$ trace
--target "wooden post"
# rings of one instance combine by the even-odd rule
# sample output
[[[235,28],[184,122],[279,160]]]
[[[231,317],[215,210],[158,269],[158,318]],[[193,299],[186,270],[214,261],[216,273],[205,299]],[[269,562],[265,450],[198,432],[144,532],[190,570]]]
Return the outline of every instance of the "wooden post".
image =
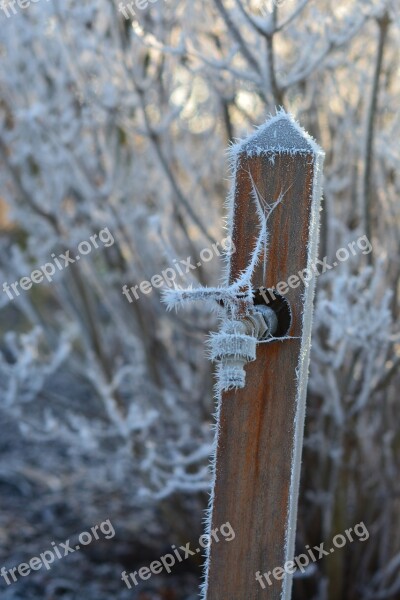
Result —
[[[216,528],[229,521],[235,532],[235,539],[229,542],[213,543],[210,549],[205,589],[206,600],[288,600],[291,596],[292,576],[288,573],[278,580],[271,576],[272,586],[263,578],[264,589],[256,577],[256,572],[267,573],[293,559],[302,448],[315,276],[307,284],[298,277],[299,272],[303,272],[303,280],[309,279],[317,254],[323,153],[311,138],[285,112],[280,112],[240,146],[237,161],[235,192],[233,199],[233,224],[232,233],[237,252],[231,256],[230,282],[235,281],[248,264],[257,239],[259,220],[252,197],[252,185],[270,206],[284,193],[283,200],[268,220],[269,252],[267,263],[258,266],[253,277],[253,287],[276,288],[280,281],[290,284],[278,289],[290,303],[292,320],[288,334],[291,338],[257,346],[257,359],[246,366],[246,386],[242,389],[223,393],[220,401],[215,480],[211,516],[211,527]]]

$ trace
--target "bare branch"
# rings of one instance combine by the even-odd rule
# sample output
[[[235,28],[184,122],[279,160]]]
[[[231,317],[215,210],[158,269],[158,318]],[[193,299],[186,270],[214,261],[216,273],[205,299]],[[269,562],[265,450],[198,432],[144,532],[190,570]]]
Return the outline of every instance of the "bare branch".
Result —
[[[371,198],[372,192],[371,187],[373,159],[373,149],[376,119],[380,77],[382,69],[384,51],[390,22],[389,16],[387,13],[382,17],[376,20],[379,28],[379,35],[375,67],[372,87],[370,103],[367,119],[367,131],[365,152],[363,182],[363,204],[365,229],[367,237],[371,240],[372,232]],[[369,263],[372,264],[373,260],[373,251],[368,256]]]
[[[241,52],[248,62],[255,70],[259,75],[261,72],[260,67],[257,61],[250,51],[239,30],[236,26],[231,17],[229,13],[226,9],[222,1],[223,0],[214,0],[215,3],[227,26],[233,37],[239,45]]]

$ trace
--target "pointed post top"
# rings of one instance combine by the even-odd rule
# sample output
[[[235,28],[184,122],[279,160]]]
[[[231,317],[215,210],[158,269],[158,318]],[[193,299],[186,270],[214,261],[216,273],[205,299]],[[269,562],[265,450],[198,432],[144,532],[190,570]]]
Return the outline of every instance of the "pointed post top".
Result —
[[[246,154],[248,157],[266,155],[286,154],[293,155],[301,155],[310,154],[314,156],[325,154],[322,150],[311,136],[297,123],[292,114],[288,113],[283,109],[280,109],[275,116],[271,116],[254,134],[232,147],[232,154],[234,158],[241,154]]]

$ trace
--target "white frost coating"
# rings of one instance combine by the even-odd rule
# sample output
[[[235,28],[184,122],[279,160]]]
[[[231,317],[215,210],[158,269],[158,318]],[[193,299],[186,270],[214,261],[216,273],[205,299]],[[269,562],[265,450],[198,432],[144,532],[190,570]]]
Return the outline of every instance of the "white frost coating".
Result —
[[[276,201],[271,206],[261,197],[249,172],[252,183],[252,196],[258,213],[260,230],[249,264],[234,282],[230,283],[230,264],[229,255],[225,256],[227,266],[223,286],[211,288],[204,287],[166,290],[163,299],[169,310],[190,301],[207,301],[212,308],[220,308],[220,331],[210,337],[210,358],[215,360],[226,350],[232,350],[234,358],[242,358],[245,353],[247,360],[253,360],[252,344],[243,331],[236,331],[234,340],[229,338],[239,310],[241,315],[251,313],[253,302],[252,279],[256,267],[262,258],[265,268],[268,255],[268,219],[277,206],[283,201],[287,190],[282,190]],[[311,267],[316,257],[318,240],[319,208],[322,190],[322,168],[324,153],[309,134],[303,130],[291,115],[280,109],[250,137],[230,147],[232,185],[227,200],[227,218],[226,225],[230,235],[234,237],[234,225],[233,221],[236,173],[241,156],[266,156],[273,162],[277,154],[313,156],[314,172],[307,266]],[[314,278],[305,292],[302,331],[302,351],[296,371],[297,383],[296,412],[294,425],[295,438],[287,519],[288,525],[285,542],[285,561],[293,558],[296,527],[298,491],[299,487],[305,411],[305,402],[314,291]],[[209,505],[205,516],[206,534],[210,534],[212,524],[219,430],[221,402],[221,394],[224,389],[243,387],[244,379],[239,366],[229,365],[224,369],[220,362],[217,371],[216,399],[217,403],[214,450],[211,458],[212,486]],[[204,582],[201,587],[201,599],[206,600],[207,594],[210,552],[207,548],[205,557]],[[283,585],[282,600],[290,600],[292,577],[286,573]],[[267,343],[276,339],[272,337],[259,343]]]
[[[301,461],[303,442],[308,373],[310,357],[313,304],[315,289],[315,278],[312,278],[304,293],[304,298],[301,345],[301,352],[296,372],[297,385],[296,408],[294,423],[294,444],[292,458],[292,467],[287,520],[287,529],[285,543],[285,563],[293,559],[295,548],[295,542],[298,500],[301,470]],[[322,194],[322,170],[324,158],[323,152],[318,146],[314,156],[314,172],[312,192],[312,202],[310,214],[309,233],[309,242],[307,250],[307,268],[311,269],[316,260],[318,247],[320,202]],[[280,600],[290,600],[292,587],[292,575],[285,573],[282,592]]]
[[[254,337],[240,333],[230,333],[228,337],[225,333],[216,333],[210,336],[209,342],[210,348],[209,358],[212,360],[216,360],[222,356],[229,354],[236,358],[240,357],[244,357],[249,361],[254,361],[256,357],[256,344],[257,340]]]
[[[217,402],[217,408],[214,415],[215,421],[214,430],[215,428],[215,434],[213,452],[210,458],[210,468],[212,475],[212,482],[208,507],[205,512],[204,522],[205,526],[205,533],[211,540],[211,535],[213,516],[213,512],[215,493],[215,485],[217,469],[217,461],[218,445],[220,437],[220,423],[221,401],[221,396],[220,393]],[[210,558],[210,546],[208,546],[205,551],[204,559],[205,558],[203,574],[204,581],[200,587],[200,596],[201,600],[206,600],[208,588],[209,562]]]
[[[268,156],[270,161],[274,162],[277,155],[284,154],[292,156],[297,155],[303,155],[324,156],[323,151],[311,135],[303,129],[291,113],[287,113],[284,108],[276,109],[276,115],[270,115],[267,119],[251,136],[238,141],[229,148],[229,155],[232,178],[231,188],[226,202],[227,216],[226,226],[229,235],[233,240],[234,228],[234,207],[236,175],[241,154],[249,157],[258,156]],[[225,282],[230,281],[230,261],[226,261]],[[265,266],[267,257],[265,254],[264,261]]]
[[[259,127],[251,136],[239,141],[230,147],[230,155],[233,162],[235,163],[238,156],[244,152],[248,157],[265,155],[273,157],[278,154],[300,155],[311,154],[316,155],[323,154],[322,150],[313,138],[304,130],[290,113],[286,113],[283,109],[279,109],[274,116],[271,115],[264,124]]]

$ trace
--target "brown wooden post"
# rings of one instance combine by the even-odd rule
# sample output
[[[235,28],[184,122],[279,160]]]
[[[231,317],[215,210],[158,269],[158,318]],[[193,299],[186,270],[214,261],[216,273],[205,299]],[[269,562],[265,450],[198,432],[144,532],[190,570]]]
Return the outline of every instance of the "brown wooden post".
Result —
[[[222,393],[219,409],[219,431],[217,443],[216,472],[211,527],[216,528],[229,521],[236,535],[233,541],[215,543],[211,546],[205,587],[207,600],[288,600],[291,596],[292,576],[286,572],[280,581],[271,576],[272,586],[263,578],[264,588],[256,578],[256,572],[265,573],[283,565],[293,558],[296,523],[310,346],[314,277],[306,284],[299,278],[289,278],[308,268],[302,279],[309,279],[317,254],[323,153],[313,141],[289,116],[282,112],[268,122],[240,146],[237,162],[236,180],[233,204],[233,239],[237,252],[231,256],[230,282],[235,281],[248,264],[256,242],[259,229],[259,219],[251,196],[253,184],[270,206],[284,192],[284,198],[268,220],[269,252],[267,265],[259,264],[253,277],[253,287],[275,288],[281,282],[287,282],[290,286],[279,288],[291,306],[292,321],[288,335],[292,338],[257,346],[257,359],[246,366],[246,385],[243,389]]]

